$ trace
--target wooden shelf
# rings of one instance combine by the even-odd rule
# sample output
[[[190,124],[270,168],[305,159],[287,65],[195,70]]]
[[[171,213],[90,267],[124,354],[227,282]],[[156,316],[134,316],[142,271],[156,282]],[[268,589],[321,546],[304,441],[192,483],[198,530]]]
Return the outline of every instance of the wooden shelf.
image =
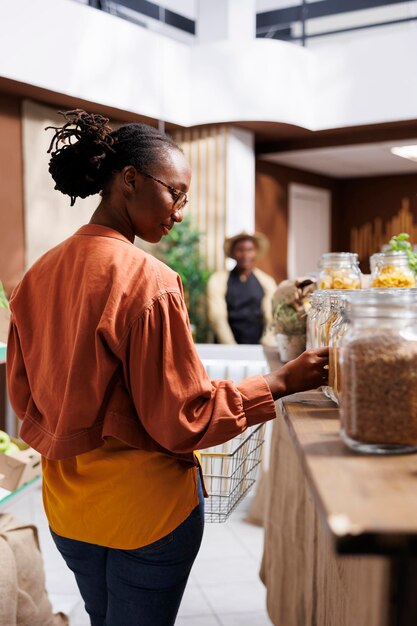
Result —
[[[320,391],[313,391],[289,397],[282,402],[282,410],[289,433],[300,460],[319,515],[331,537],[335,552],[349,554],[417,554],[417,454],[385,456],[365,455],[351,451],[342,442],[339,436],[339,412],[334,403],[326,399]]]

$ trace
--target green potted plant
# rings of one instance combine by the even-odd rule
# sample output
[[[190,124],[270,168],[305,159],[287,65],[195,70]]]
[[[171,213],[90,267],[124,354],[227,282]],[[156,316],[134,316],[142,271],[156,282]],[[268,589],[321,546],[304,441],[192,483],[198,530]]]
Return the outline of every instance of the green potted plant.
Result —
[[[156,254],[159,258],[180,275],[183,284],[185,297],[194,338],[198,342],[206,342],[208,331],[205,300],[207,283],[210,273],[206,267],[200,251],[200,241],[201,235],[197,228],[192,227],[190,217],[185,217],[181,225],[171,230],[170,234],[156,247]]]
[[[407,256],[410,269],[412,270],[414,274],[417,274],[417,253],[413,249],[413,247],[409,240],[411,236],[407,233],[400,233],[391,238],[388,244],[387,250],[392,251],[398,251],[405,252]]]
[[[281,361],[286,362],[298,356],[304,351],[306,342],[306,317],[304,309],[297,311],[292,304],[281,300],[274,303],[273,312],[274,328],[276,336],[277,346]]]
[[[0,344],[3,343],[5,344],[7,340],[8,329],[9,325],[10,313],[9,304],[1,280],[0,282]],[[5,357],[5,347],[0,345],[0,361],[4,361]]]
[[[0,280],[0,308],[9,309],[9,305],[8,300],[6,296],[2,282]]]

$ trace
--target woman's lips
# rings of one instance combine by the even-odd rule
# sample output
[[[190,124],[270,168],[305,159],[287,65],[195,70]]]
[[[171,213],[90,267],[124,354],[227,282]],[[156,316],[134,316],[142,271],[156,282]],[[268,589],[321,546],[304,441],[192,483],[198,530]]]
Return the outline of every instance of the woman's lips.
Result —
[[[170,228],[167,226],[163,224],[161,225],[162,227],[163,233],[164,235],[168,235],[170,231]]]

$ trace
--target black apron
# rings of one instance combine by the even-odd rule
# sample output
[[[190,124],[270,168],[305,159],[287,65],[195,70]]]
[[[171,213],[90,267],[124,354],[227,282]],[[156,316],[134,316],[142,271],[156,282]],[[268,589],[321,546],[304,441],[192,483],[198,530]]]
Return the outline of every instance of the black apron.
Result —
[[[227,285],[226,301],[228,313],[228,321],[235,339],[238,344],[259,344],[262,335],[264,323],[261,307],[261,303],[264,296],[264,291],[258,280],[252,272],[248,277],[246,281],[241,281],[237,270],[232,270],[229,277]]]

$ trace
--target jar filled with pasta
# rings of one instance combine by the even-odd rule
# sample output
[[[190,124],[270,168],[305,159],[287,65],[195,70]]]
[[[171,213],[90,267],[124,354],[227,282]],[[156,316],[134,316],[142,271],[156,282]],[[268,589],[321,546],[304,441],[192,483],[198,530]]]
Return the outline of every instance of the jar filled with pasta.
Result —
[[[401,251],[388,251],[383,253],[379,253],[371,257],[372,277],[372,288],[414,288],[416,284],[415,276],[409,265],[407,254]]]
[[[359,267],[358,255],[354,253],[343,253],[329,253],[323,254],[319,262],[320,272],[318,284],[319,289],[329,289],[333,290],[338,289],[361,289],[361,273]]]
[[[362,453],[387,454],[417,451],[417,299],[415,291],[397,291],[372,292],[363,298],[352,298],[346,307],[347,331],[341,342],[340,353],[340,392],[341,437],[349,447]]]

